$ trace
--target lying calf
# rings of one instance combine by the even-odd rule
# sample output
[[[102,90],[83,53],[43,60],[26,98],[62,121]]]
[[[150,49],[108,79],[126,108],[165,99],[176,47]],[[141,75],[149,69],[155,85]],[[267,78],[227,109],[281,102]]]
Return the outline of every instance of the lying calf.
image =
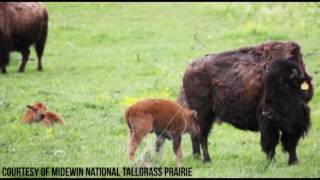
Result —
[[[39,122],[43,121],[46,125],[48,127],[52,125],[53,125],[54,122],[57,122],[61,124],[64,124],[64,120],[57,114],[55,112],[47,111],[46,112],[46,107],[43,103],[39,102],[40,103],[36,103],[33,105],[27,105],[27,109],[28,108],[23,118],[23,123],[28,124],[35,122]]]
[[[165,138],[172,140],[173,144],[173,150],[177,157],[177,165],[181,165],[180,164],[182,158],[181,143],[181,135],[187,132],[195,136],[199,136],[200,130],[197,118],[195,111],[190,110],[183,107],[172,101],[167,100],[153,99],[147,99],[139,102],[129,107],[128,108],[125,113],[125,118],[129,128],[129,151],[128,153],[130,162],[134,159],[134,154],[138,146],[146,135],[153,132],[157,135],[156,150],[158,153],[164,142]]]

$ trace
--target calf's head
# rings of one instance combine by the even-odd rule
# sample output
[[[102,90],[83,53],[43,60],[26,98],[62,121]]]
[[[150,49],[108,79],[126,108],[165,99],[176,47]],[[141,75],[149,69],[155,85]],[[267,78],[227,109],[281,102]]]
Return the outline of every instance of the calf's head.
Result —
[[[27,107],[32,114],[33,120],[37,122],[38,122],[44,119],[46,111],[46,107],[43,103],[39,102],[40,103],[35,103],[35,104],[31,106],[32,105],[27,105]]]

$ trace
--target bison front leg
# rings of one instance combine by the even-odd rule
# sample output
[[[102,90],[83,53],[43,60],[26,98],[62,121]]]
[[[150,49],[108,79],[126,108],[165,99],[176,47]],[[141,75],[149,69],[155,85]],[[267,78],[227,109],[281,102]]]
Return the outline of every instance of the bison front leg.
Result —
[[[29,58],[30,52],[30,50],[28,49],[24,49],[26,50],[21,51],[22,55],[22,62],[18,70],[18,72],[22,73],[23,72],[25,71],[25,67]]]
[[[7,73],[6,68],[7,67],[3,66],[1,68],[1,72],[2,74],[6,74]]]
[[[8,65],[9,59],[9,55],[6,53],[0,53],[0,66],[1,72],[2,74],[6,74],[7,73],[6,68],[7,63]]]
[[[266,154],[269,161],[275,160],[274,156],[275,156],[276,151],[275,150],[277,143],[278,145],[279,139],[279,130],[271,127],[266,127],[267,129],[266,131],[262,131],[261,134],[261,143],[262,149]]]
[[[281,137],[281,141],[283,146],[283,150],[289,153],[289,158],[288,165],[293,165],[298,163],[298,159],[296,153],[296,147],[298,143],[300,136],[299,136],[292,134],[285,133],[283,132]]]
[[[199,138],[193,135],[191,135],[191,139],[192,145],[193,155],[195,159],[199,159],[201,155],[200,147],[200,143]]]

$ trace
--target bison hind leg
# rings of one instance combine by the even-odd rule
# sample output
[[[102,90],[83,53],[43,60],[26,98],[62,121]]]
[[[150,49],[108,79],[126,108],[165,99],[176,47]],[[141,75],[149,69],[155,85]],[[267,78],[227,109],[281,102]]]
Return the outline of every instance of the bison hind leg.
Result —
[[[181,162],[183,157],[181,146],[181,142],[182,138],[181,135],[175,135],[177,136],[173,136],[172,139],[173,146],[173,150],[177,158],[177,165],[178,167],[181,166]]]
[[[47,25],[43,30],[41,34],[39,39],[38,40],[35,45],[36,55],[37,53],[38,65],[37,70],[40,71],[44,70],[43,69],[42,62],[42,56],[44,51],[47,35]]]

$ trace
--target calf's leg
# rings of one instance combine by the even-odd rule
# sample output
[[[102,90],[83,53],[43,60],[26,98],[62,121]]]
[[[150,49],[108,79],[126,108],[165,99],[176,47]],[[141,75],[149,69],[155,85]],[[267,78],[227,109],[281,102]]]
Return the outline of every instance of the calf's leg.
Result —
[[[161,136],[163,135],[157,134],[157,139],[155,144],[156,148],[156,152],[158,153],[162,152],[164,141],[165,143],[165,137]]]
[[[178,167],[181,166],[181,161],[183,157],[182,151],[181,148],[181,135],[176,135],[178,136],[173,136],[172,139],[173,146],[173,150],[177,158],[177,165]]]
[[[129,139],[128,146],[129,146],[128,150],[129,149],[128,153],[129,159],[129,161],[133,161],[134,159],[135,152],[138,146],[141,142],[145,135],[146,134],[140,133],[132,133]]]
[[[129,161],[133,161],[135,152],[138,146],[141,142],[144,137],[150,132],[152,131],[152,117],[153,116],[149,115],[142,114],[135,117],[130,117],[129,124],[130,122],[130,135],[128,143],[128,151]]]

